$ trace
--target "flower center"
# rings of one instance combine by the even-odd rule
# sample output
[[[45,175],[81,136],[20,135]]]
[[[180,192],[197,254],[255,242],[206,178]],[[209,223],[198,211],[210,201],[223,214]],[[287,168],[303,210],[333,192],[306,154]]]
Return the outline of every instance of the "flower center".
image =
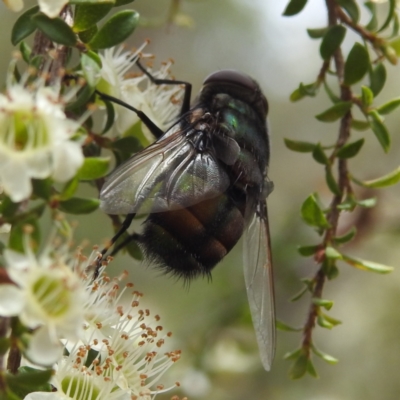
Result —
[[[48,146],[50,142],[50,138],[44,120],[34,113],[29,111],[16,111],[9,115],[5,122],[4,126],[6,127],[0,135],[0,141],[7,147],[15,151],[27,151]]]
[[[44,313],[53,318],[61,317],[63,315],[70,309],[71,297],[71,293],[61,280],[47,276],[39,277],[34,284],[32,290],[37,302]]]

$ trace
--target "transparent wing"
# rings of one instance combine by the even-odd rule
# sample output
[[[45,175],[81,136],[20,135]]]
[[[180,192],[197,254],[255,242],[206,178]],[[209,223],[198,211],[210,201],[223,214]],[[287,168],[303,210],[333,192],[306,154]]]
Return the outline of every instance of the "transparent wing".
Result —
[[[270,370],[275,351],[275,316],[274,295],[273,278],[267,210],[266,202],[262,201],[257,204],[250,204],[246,212],[246,216],[248,223],[244,236],[244,270],[245,280],[249,304],[262,362],[265,369]]]
[[[176,124],[174,132],[169,131],[159,140],[131,158],[110,174],[100,193],[101,207],[107,214],[123,214],[159,212],[176,209],[183,208],[217,196],[226,190],[230,183],[228,175],[215,158],[211,152],[198,152],[186,137],[184,132]]]

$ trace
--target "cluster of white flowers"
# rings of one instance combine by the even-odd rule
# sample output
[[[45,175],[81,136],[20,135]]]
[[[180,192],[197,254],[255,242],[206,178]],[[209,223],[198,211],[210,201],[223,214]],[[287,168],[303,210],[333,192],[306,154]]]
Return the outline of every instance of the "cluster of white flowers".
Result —
[[[132,73],[128,73],[138,59],[147,60],[151,59],[153,56],[149,54],[143,54],[142,51],[147,44],[146,41],[141,47],[134,52],[124,51],[123,47],[107,49],[100,56],[102,63],[102,67],[101,71],[102,77],[98,85],[98,89],[104,93],[115,97],[143,112],[163,131],[167,129],[178,115],[180,110],[180,105],[183,95],[183,88],[179,85],[156,85],[152,83],[148,76],[140,72]],[[115,126],[118,134],[122,135],[140,120],[135,113],[121,106],[116,105],[116,122]],[[171,61],[162,64],[161,68],[157,71],[149,71],[155,79],[173,79],[169,69],[172,63]],[[142,128],[149,142],[153,142],[154,138],[150,134],[143,123]]]
[[[33,78],[34,71],[27,71],[18,82],[13,82],[13,75],[16,59],[10,65],[10,69],[7,79],[7,88],[5,94],[0,94],[0,184],[3,190],[15,203],[29,198],[32,192],[31,178],[43,179],[51,177],[56,181],[65,182],[72,178],[83,163],[84,159],[80,143],[73,139],[81,123],[65,117],[64,105],[71,93],[60,97],[60,85],[46,86],[45,75]]]
[[[52,19],[58,16],[62,9],[68,2],[68,0],[38,0],[38,4],[41,12],[42,12]],[[21,11],[24,5],[23,0],[3,0],[7,7],[13,11],[17,12]]]
[[[29,249],[30,227],[24,234],[25,254],[6,249],[5,254],[7,272],[13,283],[0,283],[0,316],[18,316],[22,324],[33,331],[32,335],[24,340],[28,343],[24,355],[33,363],[46,366],[55,364],[56,371],[51,382],[58,392],[34,392],[25,397],[26,400],[46,399],[55,400],[63,399],[132,400],[151,400],[157,394],[171,389],[158,384],[159,379],[170,366],[180,358],[180,351],[159,352],[170,333],[164,333],[158,315],[151,318],[149,310],[144,310],[139,307],[142,294],[132,289],[133,284],[127,284],[120,290],[121,281],[127,277],[126,273],[117,278],[109,279],[103,270],[98,278],[93,279],[93,266],[99,253],[95,249],[88,259],[79,252],[72,257],[69,244],[56,238],[50,241],[38,257]],[[61,355],[64,348],[68,350],[68,356]],[[130,298],[126,304],[127,291],[131,291]]]

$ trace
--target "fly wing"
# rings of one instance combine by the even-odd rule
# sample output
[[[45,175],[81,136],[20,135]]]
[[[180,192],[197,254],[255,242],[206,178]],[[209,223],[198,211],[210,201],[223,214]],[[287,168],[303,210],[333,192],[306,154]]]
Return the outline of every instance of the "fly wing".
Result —
[[[186,207],[217,196],[227,189],[230,183],[228,175],[217,161],[211,152],[198,152],[190,141],[186,137],[186,133],[176,125],[173,132],[169,131],[159,140],[131,158],[110,174],[105,183],[100,193],[101,207],[107,214],[122,214],[162,212]]]
[[[249,204],[246,211],[246,216],[248,225],[244,235],[244,273],[247,292],[252,318],[263,366],[267,371],[270,370],[275,351],[275,316],[274,295],[273,278],[267,208],[265,199],[257,204]]]

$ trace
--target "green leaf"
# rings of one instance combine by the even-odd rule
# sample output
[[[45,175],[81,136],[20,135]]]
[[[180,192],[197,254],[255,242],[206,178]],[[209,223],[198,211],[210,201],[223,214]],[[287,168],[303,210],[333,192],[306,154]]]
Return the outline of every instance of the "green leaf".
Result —
[[[33,230],[29,237],[29,246],[33,251],[37,250],[40,244],[40,237],[41,239],[40,229],[38,223],[38,218],[34,216],[30,216],[17,223],[12,225],[9,240],[8,247],[18,252],[23,253],[25,252],[23,237],[25,234],[25,227],[29,224],[33,229]]]
[[[400,106],[400,98],[395,98],[380,106],[376,109],[379,114],[381,115],[385,115],[390,113]]]
[[[313,353],[328,363],[333,365],[338,363],[339,360],[319,350],[313,345],[312,344],[312,349]]]
[[[375,197],[371,198],[369,198],[357,201],[356,204],[362,207],[367,208],[371,208],[375,207],[375,206],[377,202],[377,198]]]
[[[20,44],[19,49],[21,53],[23,60],[28,64],[30,63],[31,53],[32,55],[32,50],[26,42],[22,41]]]
[[[372,104],[374,99],[374,95],[372,91],[369,87],[365,86],[362,86],[361,88],[362,92],[361,100],[364,107],[367,108]]]
[[[387,60],[393,65],[396,65],[397,63],[397,55],[396,51],[393,47],[388,44],[385,44],[380,47],[380,48],[382,51]]]
[[[91,41],[98,31],[97,25],[94,25],[89,29],[78,33],[79,38],[83,43],[87,43]]]
[[[126,247],[125,247],[129,255],[133,258],[137,260],[143,260],[143,254],[141,250],[136,241],[133,240],[127,244]]]
[[[323,122],[333,122],[341,118],[350,110],[352,106],[352,102],[338,102],[330,108],[315,116],[316,119]]]
[[[305,6],[307,2],[307,0],[290,0],[290,1],[285,10],[283,13],[284,16],[292,16],[297,14],[302,11],[302,10]]]
[[[110,48],[119,44],[129,37],[138,25],[139,15],[136,11],[129,10],[125,10],[117,13],[110,18],[100,29],[88,44],[94,50]]]
[[[317,378],[319,377],[313,364],[311,359],[309,359],[307,365],[307,370],[308,374],[315,378]]]
[[[38,197],[47,200],[51,197],[52,193],[52,187],[53,183],[52,179],[48,178],[46,179],[32,179],[33,193]]]
[[[365,141],[363,138],[351,143],[349,143],[340,148],[336,154],[338,158],[343,159],[347,159],[356,156],[362,147]]]
[[[294,328],[286,324],[281,321],[276,320],[276,329],[283,331],[292,332],[298,332],[302,331],[303,328]]]
[[[306,96],[314,97],[318,91],[319,87],[319,85],[318,84],[314,82],[314,83],[304,85],[303,83],[300,83],[299,87],[292,92],[290,96],[290,100],[293,102],[297,101],[305,97]]]
[[[99,207],[100,203],[99,199],[91,199],[79,198],[75,197],[77,198],[72,198],[65,201],[60,201],[59,209],[64,212],[72,214],[86,214],[90,213],[94,211]]]
[[[101,134],[105,134],[113,126],[115,119],[115,111],[113,103],[104,99],[102,100],[106,108],[106,110],[107,118],[103,128]]]
[[[76,98],[73,102],[69,103],[65,106],[66,111],[75,111],[85,106],[93,94],[95,89],[89,85],[85,85],[78,93]]]
[[[284,359],[288,360],[293,359],[297,359],[303,351],[301,348],[300,348],[290,352],[289,352],[284,355]]]
[[[353,119],[351,123],[351,128],[358,131],[364,131],[370,128],[370,123],[367,121],[355,120]]]
[[[330,329],[334,328],[334,325],[329,322],[325,317],[325,316],[321,314],[322,315],[318,315],[317,320],[317,324],[323,328]]]
[[[337,182],[334,176],[333,177],[332,169],[330,165],[326,165],[325,172],[325,178],[328,186],[332,193],[336,195],[340,195],[341,193],[341,191]]]
[[[297,249],[300,254],[301,255],[307,257],[312,256],[317,252],[320,247],[319,245],[314,245],[312,246],[298,246],[298,248]]]
[[[344,84],[349,86],[354,84],[362,79],[367,72],[369,67],[369,56],[366,48],[362,45],[356,42],[352,48],[347,58],[345,63],[344,80]]]
[[[339,47],[343,41],[346,33],[346,28],[341,25],[334,25],[328,29],[322,40],[320,48],[320,52],[321,56],[324,60],[328,60]]]
[[[321,164],[325,165],[329,164],[329,160],[324,151],[320,143],[318,143],[314,148],[312,154],[314,160]]]
[[[367,25],[366,24],[365,28],[370,31],[375,31],[378,25],[377,13],[376,8],[376,3],[375,3],[371,1],[369,2],[365,2],[364,4],[366,8],[368,8],[371,13],[371,19]]]
[[[102,177],[107,174],[110,163],[110,157],[88,157],[84,159],[84,163],[77,173],[77,178],[80,180],[86,180],[88,181],[97,179]]]
[[[333,301],[325,299],[317,298],[312,298],[312,300],[313,304],[317,305],[321,307],[323,307],[327,310],[330,310],[333,306]]]
[[[83,74],[87,84],[93,89],[101,79],[101,62],[99,62],[97,54],[92,52],[88,52],[88,54],[82,53],[81,58],[81,63]]]
[[[1,337],[0,340],[0,355],[4,356],[10,348],[11,344],[11,339],[6,337]]]
[[[352,178],[354,182],[364,187],[371,188],[381,188],[390,186],[396,184],[400,181],[400,166],[393,171],[388,174],[376,179],[367,181],[360,181],[354,178]]]
[[[325,273],[328,279],[331,280],[335,279],[339,274],[339,271],[337,267],[334,263],[332,263],[328,266],[330,267],[326,269]]]
[[[360,14],[358,6],[355,0],[336,0],[337,4],[339,4],[347,13],[350,17],[354,23],[358,23],[360,16]]]
[[[357,231],[355,227],[352,227],[347,233],[341,236],[338,236],[334,238],[334,242],[337,244],[343,244],[348,242],[352,240],[355,236],[357,232]]]
[[[390,45],[395,51],[398,56],[400,55],[400,37],[396,37],[388,43],[390,44]]]
[[[368,113],[370,125],[374,133],[386,154],[389,151],[391,143],[390,135],[382,119],[379,114],[376,110],[373,110]]]
[[[305,287],[298,293],[291,298],[290,299],[291,302],[294,302],[300,299],[303,295],[309,291],[309,290],[307,286]]]
[[[23,398],[32,391],[51,392],[51,385],[48,383],[53,374],[53,370],[50,369],[46,370],[37,370],[32,368],[26,367],[21,367],[16,375],[6,373],[5,380],[10,389],[21,398]]]
[[[353,197],[351,196],[350,196],[346,198],[345,201],[338,205],[337,208],[340,210],[352,211],[356,207],[356,203]]]
[[[325,216],[317,202],[315,195],[311,194],[304,202],[301,208],[301,215],[305,222],[310,225],[316,227],[327,228],[330,226]]]
[[[21,41],[35,31],[37,27],[35,23],[31,19],[31,17],[39,12],[39,6],[34,7],[29,9],[19,16],[12,29],[11,36],[11,43],[15,46]]]
[[[386,79],[386,69],[383,63],[378,63],[374,69],[371,69],[369,73],[370,77],[370,87],[375,97],[380,93],[384,86]]]
[[[307,29],[307,32],[310,38],[314,39],[318,39],[323,37],[327,31],[328,29],[328,27],[323,27],[325,28]]]
[[[342,257],[341,253],[334,248],[330,246],[327,246],[325,250],[325,256],[330,259],[341,259]]]
[[[109,11],[113,8],[114,4],[112,2],[108,3],[88,4],[83,4],[77,5],[75,11],[75,15],[73,29],[75,32],[79,32],[87,30],[92,27],[105,16],[107,15]]]
[[[303,351],[301,351],[300,355],[299,355],[294,363],[291,367],[289,371],[289,375],[291,379],[298,379],[304,376],[307,371],[308,363],[308,358],[306,354],[305,355]]]
[[[343,261],[352,266],[361,270],[362,270],[384,274],[392,272],[394,268],[392,267],[377,263],[357,258],[351,257],[348,256],[343,254]]]
[[[76,44],[77,40],[76,36],[69,25],[65,21],[60,18],[56,18],[52,19],[41,13],[32,17],[32,20],[41,31],[51,40],[57,43],[62,44],[68,46],[73,46]]]
[[[341,101],[340,97],[339,97],[332,91],[327,82],[325,78],[324,83],[324,88],[328,96],[333,103],[337,103]]]
[[[389,0],[389,6],[388,15],[385,21],[381,27],[378,31],[379,32],[383,31],[390,23],[394,15],[396,4],[396,0]]]
[[[60,200],[64,201],[70,199],[76,192],[78,188],[79,184],[79,180],[75,175],[75,177],[66,183],[64,187],[59,196],[60,196]]]

